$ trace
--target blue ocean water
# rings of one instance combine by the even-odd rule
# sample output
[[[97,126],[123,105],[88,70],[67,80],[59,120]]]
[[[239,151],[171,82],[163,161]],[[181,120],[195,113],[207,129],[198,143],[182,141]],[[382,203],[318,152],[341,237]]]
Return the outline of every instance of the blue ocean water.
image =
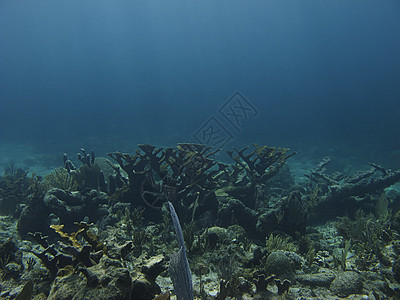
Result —
[[[179,142],[216,142],[210,134],[223,130],[226,139],[221,142],[224,148],[244,146],[254,142],[264,145],[290,147],[304,157],[336,154],[364,162],[372,160],[389,165],[388,157],[400,150],[400,5],[399,1],[353,0],[300,1],[288,0],[244,1],[125,1],[90,0],[56,1],[0,0],[0,153],[2,165],[11,158],[23,162],[29,159],[29,152],[35,160],[44,153],[49,166],[56,166],[62,152],[75,153],[83,146],[102,154],[116,150],[133,152],[136,144],[174,145]],[[238,108],[238,104],[252,105],[245,110]],[[233,115],[223,111],[223,107],[232,109]],[[231,98],[238,91],[241,98]]]

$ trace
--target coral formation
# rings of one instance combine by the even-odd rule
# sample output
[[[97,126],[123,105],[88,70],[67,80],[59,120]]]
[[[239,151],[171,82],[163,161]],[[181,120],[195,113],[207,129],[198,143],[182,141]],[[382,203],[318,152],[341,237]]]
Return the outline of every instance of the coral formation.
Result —
[[[172,299],[176,297],[200,299],[318,299],[345,297],[356,299],[400,298],[400,192],[392,186],[400,180],[400,171],[391,171],[371,162],[371,170],[350,174],[328,172],[329,159],[325,159],[306,175],[307,181],[296,182],[286,161],[295,154],[288,149],[254,145],[227,152],[231,164],[217,160],[217,151],[206,145],[183,143],[173,147],[159,147],[147,144],[139,145],[133,154],[114,152],[108,154],[112,161],[81,149],[77,167],[64,155],[62,168],[53,169],[46,177],[31,176],[11,164],[6,174],[0,178],[0,217],[0,297],[23,299],[32,295],[36,299]],[[173,229],[174,224],[178,234],[177,242]],[[177,214],[182,225],[178,227]]]
[[[16,213],[19,203],[20,205],[28,194],[28,189],[33,178],[29,179],[27,176],[28,172],[14,166],[13,164],[10,164],[10,167],[6,169],[5,173],[0,179],[0,214],[6,214],[10,215]]]
[[[68,172],[68,170],[62,167],[61,167],[54,169],[50,174],[45,177],[43,183],[44,185],[48,186],[48,189],[53,188],[58,188],[67,191],[76,191],[78,188],[78,184],[75,178],[72,174]]]

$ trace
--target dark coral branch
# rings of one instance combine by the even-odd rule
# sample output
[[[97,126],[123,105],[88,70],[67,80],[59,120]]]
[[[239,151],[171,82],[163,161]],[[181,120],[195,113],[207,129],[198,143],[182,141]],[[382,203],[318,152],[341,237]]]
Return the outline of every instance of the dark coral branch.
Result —
[[[331,159],[325,159],[319,163],[317,167],[308,175],[306,175],[311,181],[317,184],[322,184],[328,187],[327,192],[325,195],[325,201],[337,200],[341,200],[356,196],[361,197],[373,193],[390,186],[400,181],[400,170],[396,171],[387,170],[377,164],[369,163],[372,167],[369,171],[362,172],[350,177],[342,174],[337,174],[329,175],[325,173],[325,166]],[[381,172],[381,176],[376,175],[377,171]]]
[[[332,200],[350,198],[348,197],[357,196],[361,197],[367,194],[375,192],[390,186],[400,181],[400,170],[388,173],[378,178],[364,179],[356,183],[350,183],[346,182],[340,185],[335,185],[330,187],[330,191],[328,194],[328,199]]]
[[[254,148],[250,154],[244,154],[250,147],[250,145],[240,150],[235,149],[232,151],[226,151],[229,156],[235,161],[240,168],[244,169],[250,178],[255,182],[264,183],[276,174],[280,169],[287,159],[296,154],[295,152],[288,154],[289,148],[279,148],[264,146],[261,147],[256,144],[253,144],[253,148]]]

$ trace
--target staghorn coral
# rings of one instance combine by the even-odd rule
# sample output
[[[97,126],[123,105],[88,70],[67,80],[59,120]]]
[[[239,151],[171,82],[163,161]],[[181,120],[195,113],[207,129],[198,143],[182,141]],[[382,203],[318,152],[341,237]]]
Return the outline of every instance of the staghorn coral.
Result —
[[[82,228],[75,232],[70,234],[66,233],[63,231],[64,225],[50,225],[51,230],[52,229],[59,234],[61,238],[69,244],[73,246],[73,247],[80,248],[83,246],[78,242],[77,237],[84,229]]]
[[[290,148],[280,148],[264,146],[258,146],[257,144],[253,144],[253,150],[248,154],[244,153],[250,148],[250,145],[240,150],[235,149],[232,151],[226,151],[229,156],[235,161],[238,167],[244,169],[253,182],[258,183],[264,183],[278,172],[288,158],[296,154],[295,152],[288,154]]]
[[[279,148],[264,146],[258,146],[257,144],[253,144],[250,153],[245,153],[250,149],[250,145],[240,150],[235,149],[230,151],[226,151],[229,156],[235,161],[234,165],[230,166],[231,171],[224,172],[228,182],[228,186],[220,189],[236,199],[240,199],[247,207],[255,208],[260,199],[264,197],[263,192],[266,182],[278,173],[282,168],[287,159],[296,154],[295,152],[289,154],[289,148]]]
[[[219,173],[227,166],[216,161],[210,157],[217,152],[205,145],[185,143],[175,147],[161,148],[146,144],[139,146],[134,155],[118,152],[108,153],[120,166],[128,178],[125,186],[117,190],[112,197],[112,202],[130,202],[134,199],[141,199],[146,207],[144,214],[147,219],[154,218],[154,213],[151,209],[160,210],[167,201],[173,201],[178,212],[183,216],[181,222],[188,223],[201,214],[216,216],[218,206],[214,191],[219,184],[217,178]]]
[[[156,148],[155,146],[146,144],[138,145],[139,148],[133,156],[125,153],[114,152],[107,154],[116,161],[127,174],[129,179],[128,185],[134,192],[139,190],[143,200],[148,207],[159,208],[168,200],[183,199],[189,198],[193,200],[194,190],[205,194],[211,190],[215,182],[213,177],[223,169],[225,165],[217,162],[210,158],[216,151],[212,152],[210,147],[204,145],[184,143],[186,144],[179,144],[174,148]]]
[[[355,196],[362,197],[368,194],[373,194],[400,181],[400,170],[395,171],[387,170],[380,166],[374,163],[368,163],[372,167],[367,171],[357,173],[351,176],[347,176],[337,172],[331,175],[326,174],[326,167],[331,160],[326,158],[320,162],[315,169],[311,170],[310,174],[304,175],[309,178],[311,187],[314,184],[318,184],[326,192],[323,196],[325,202],[334,201],[339,201],[344,199],[348,199]]]
[[[88,230],[93,225],[82,222],[74,222],[78,227],[77,231],[69,234],[69,233],[64,232],[64,225],[53,225],[49,226],[69,245],[59,242],[58,246],[49,244],[47,240],[48,236],[44,236],[40,233],[30,233],[29,236],[45,249],[40,252],[34,251],[31,252],[38,257],[54,277],[57,274],[59,270],[69,265],[75,266],[79,263],[86,267],[90,267],[96,264],[104,254],[106,250],[105,246],[97,241],[97,237]],[[84,240],[77,240],[80,235]]]

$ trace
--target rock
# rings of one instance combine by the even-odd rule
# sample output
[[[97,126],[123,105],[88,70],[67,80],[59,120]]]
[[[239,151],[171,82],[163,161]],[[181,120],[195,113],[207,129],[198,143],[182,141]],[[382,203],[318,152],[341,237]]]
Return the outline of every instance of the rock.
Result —
[[[290,260],[285,254],[283,251],[276,251],[271,253],[268,257],[266,261],[266,270],[270,275],[274,274],[275,275],[280,279],[284,279],[293,280],[294,278],[294,273],[291,264]]]
[[[22,267],[16,263],[14,262],[10,262],[4,267],[3,271],[3,275],[4,279],[11,279],[18,280],[20,276],[22,271]]]
[[[22,211],[18,220],[17,227],[19,234],[26,235],[30,232],[45,232],[48,228],[47,219],[49,214],[49,210],[45,206],[43,202],[39,203],[34,203],[24,207]]]
[[[166,266],[166,261],[164,255],[161,254],[156,256],[152,257],[146,261],[145,262],[142,267],[142,273],[146,275],[146,277],[150,279],[151,281],[155,281],[158,275],[159,275],[168,268]]]
[[[130,252],[134,249],[132,241],[127,241],[122,245],[118,245],[114,247],[113,247],[107,251],[107,256],[111,258],[120,260],[121,259],[125,258],[128,254]]]
[[[90,215],[90,222],[95,222],[102,217],[107,215],[108,211],[102,206],[108,202],[108,197],[105,193],[92,189],[93,190],[88,189],[81,191],[71,192],[56,188],[51,188],[46,194],[43,200],[43,202],[47,210],[51,212],[60,219],[61,224],[65,224],[66,228],[74,224],[71,220],[83,220]]]
[[[86,216],[91,215],[90,223],[98,220],[102,217],[108,215],[108,212],[104,210],[100,205],[107,203],[109,197],[104,193],[94,190],[87,190],[79,192],[73,192],[67,191],[57,188],[51,188],[46,194],[42,200],[30,201],[28,205],[24,207],[22,212],[18,221],[18,230],[20,234],[26,234],[29,232],[39,232],[46,233],[48,230],[48,217],[51,211],[52,215],[50,221],[56,220],[56,223],[64,224],[67,229],[73,226],[73,222],[77,220],[84,220]]]
[[[239,200],[231,198],[227,198],[229,199],[223,203],[218,213],[219,218],[221,226],[227,227],[236,223],[237,224],[244,228],[249,235],[254,234],[256,226],[257,220],[257,214],[254,210],[247,207]]]
[[[50,293],[48,299],[51,300],[72,299],[78,290],[83,281],[85,281],[84,277],[76,273],[72,273],[67,276],[63,277],[56,277],[51,287]]]
[[[215,249],[217,245],[225,244],[229,239],[228,236],[228,230],[224,228],[216,226],[210,228],[203,233],[201,237],[204,240],[206,240],[207,246],[211,249]]]
[[[133,279],[132,286],[132,299],[139,300],[152,300],[156,295],[161,293],[161,289],[160,288],[156,283],[149,280],[146,277],[143,273],[135,272],[136,273],[132,274]]]
[[[330,286],[330,290],[335,294],[340,297],[347,297],[352,294],[356,294],[361,292],[363,285],[362,287],[362,282],[361,278],[359,274],[353,271],[346,271],[338,274],[334,280],[332,282]]]
[[[8,238],[4,243],[0,243],[0,259],[3,265],[8,263],[9,262],[14,262],[20,265],[22,265],[22,253],[17,244],[13,238]]]
[[[273,176],[273,177],[269,179],[265,185],[269,188],[273,187],[276,188],[288,189],[292,187],[294,184],[294,178],[291,172],[290,167],[286,164],[284,164],[278,172],[278,173]]]
[[[99,264],[93,266],[85,269],[85,272],[66,272],[64,277],[60,276],[56,277],[51,287],[48,300],[81,299],[128,300],[132,299],[131,298],[132,280],[129,271],[125,268],[121,267],[121,263],[119,261],[113,260],[105,256],[104,255]]]
[[[199,197],[198,205],[195,211],[195,216],[196,222],[199,226],[204,227],[209,227],[213,225],[217,216],[218,208],[218,200],[214,192],[210,192],[203,197]]]
[[[306,260],[301,256],[295,252],[289,251],[283,251],[287,257],[288,257],[291,262],[292,265],[294,269],[302,269],[305,264],[306,264]]]
[[[274,229],[276,226],[276,219],[277,211],[270,210],[270,211],[265,212],[260,215],[257,220],[256,227],[257,232],[261,235],[265,236],[270,234]]]
[[[107,181],[109,180],[110,176],[112,176],[116,173],[113,167],[111,166],[117,167],[117,165],[115,164],[107,158],[105,157],[96,157],[95,162],[96,165],[100,168],[104,175],[104,177],[106,180]],[[122,173],[126,173],[122,170],[121,171]]]
[[[304,274],[296,276],[296,280],[303,284],[315,287],[316,286],[324,287],[328,287],[335,278],[335,276],[334,272],[330,271],[326,272],[311,274]]]

